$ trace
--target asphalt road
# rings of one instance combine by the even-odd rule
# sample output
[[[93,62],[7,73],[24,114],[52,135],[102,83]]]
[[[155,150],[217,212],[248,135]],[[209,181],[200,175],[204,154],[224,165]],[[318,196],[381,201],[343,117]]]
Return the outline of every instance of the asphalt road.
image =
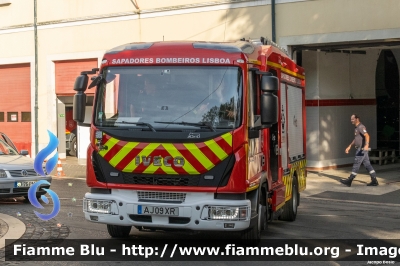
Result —
[[[388,168],[379,169],[378,175],[381,186],[375,187],[366,187],[365,183],[369,180],[367,176],[360,175],[352,187],[348,188],[338,183],[340,177],[347,174],[346,169],[337,171],[309,172],[306,191],[302,194],[296,222],[273,221],[269,225],[268,231],[262,233],[262,239],[336,239],[400,239],[400,192],[400,177],[398,165],[393,165]],[[23,238],[30,239],[64,238],[71,239],[110,239],[105,225],[92,223],[85,220],[82,210],[82,199],[88,190],[84,178],[54,177],[51,189],[57,193],[61,202],[61,207],[59,215],[48,222],[40,221],[33,215],[34,207],[22,198],[0,199],[0,212],[13,216],[23,221],[27,226],[27,230]],[[145,232],[132,228],[130,239],[154,239],[174,239],[181,238],[195,242],[205,238],[224,237],[214,233],[184,232]],[[5,262],[10,265],[131,265],[131,262]],[[274,262],[268,261],[268,265],[367,265],[367,261],[355,262]],[[201,262],[201,257],[193,257],[191,265],[204,265],[204,263],[211,265],[265,265],[266,261],[252,262]],[[189,262],[135,262],[135,265],[187,265]],[[53,206],[47,206],[42,212],[50,211]]]

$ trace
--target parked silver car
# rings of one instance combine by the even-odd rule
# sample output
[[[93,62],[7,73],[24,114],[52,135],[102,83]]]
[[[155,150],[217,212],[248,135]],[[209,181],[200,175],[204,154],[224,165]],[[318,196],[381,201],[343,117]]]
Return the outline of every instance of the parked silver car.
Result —
[[[47,180],[50,184],[52,179],[50,175],[41,176],[35,172],[34,168],[33,159],[26,157],[28,154],[27,150],[18,151],[12,142],[5,134],[0,132],[0,197],[10,197],[23,196],[27,198],[29,188],[36,182],[40,180]],[[40,186],[40,187],[36,195],[38,198],[47,192],[41,188],[49,188],[49,185]]]

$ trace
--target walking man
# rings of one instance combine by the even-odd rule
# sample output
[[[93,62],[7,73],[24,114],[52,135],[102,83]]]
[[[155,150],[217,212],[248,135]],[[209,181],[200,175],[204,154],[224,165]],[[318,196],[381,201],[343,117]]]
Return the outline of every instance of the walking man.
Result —
[[[341,179],[340,182],[346,186],[350,187],[353,180],[356,176],[362,163],[369,173],[371,178],[371,182],[366,185],[369,186],[378,186],[379,184],[376,178],[376,173],[371,165],[368,154],[370,137],[367,132],[366,128],[360,121],[358,115],[354,114],[351,117],[351,122],[355,127],[355,137],[351,144],[346,148],[345,152],[348,153],[352,145],[354,144],[356,149],[356,153],[351,175],[346,179]]]

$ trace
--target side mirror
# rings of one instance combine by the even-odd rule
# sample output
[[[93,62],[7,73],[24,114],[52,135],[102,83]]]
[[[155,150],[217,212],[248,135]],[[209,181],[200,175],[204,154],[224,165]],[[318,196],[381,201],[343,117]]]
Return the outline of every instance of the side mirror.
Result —
[[[274,76],[263,75],[261,79],[261,90],[264,92],[277,92],[279,87],[278,84],[278,78]]]
[[[88,77],[85,73],[84,75],[81,75],[76,78],[74,86],[74,90],[78,92],[83,92],[87,89],[88,81]]]
[[[85,95],[82,91],[78,91],[74,96],[73,101],[73,120],[79,123],[80,122],[84,122],[85,118],[86,97],[86,93]]]
[[[278,122],[278,97],[273,93],[278,91],[278,78],[271,76],[263,75],[261,79],[261,87],[262,93],[260,98],[261,116],[261,123],[263,127],[270,127],[274,124]]]
[[[29,151],[27,150],[21,150],[20,153],[20,155],[27,156],[25,155],[29,155]]]

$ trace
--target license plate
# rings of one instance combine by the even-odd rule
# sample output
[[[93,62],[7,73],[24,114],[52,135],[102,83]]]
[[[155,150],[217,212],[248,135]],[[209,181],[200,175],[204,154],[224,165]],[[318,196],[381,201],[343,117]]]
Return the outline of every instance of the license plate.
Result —
[[[177,207],[162,207],[150,206],[138,205],[138,210],[137,208],[138,214],[149,215],[159,215],[174,216],[178,216],[179,214],[179,208]]]
[[[33,184],[37,182],[35,181],[18,181],[20,182],[15,182],[14,187],[14,188],[29,187],[33,185]]]

